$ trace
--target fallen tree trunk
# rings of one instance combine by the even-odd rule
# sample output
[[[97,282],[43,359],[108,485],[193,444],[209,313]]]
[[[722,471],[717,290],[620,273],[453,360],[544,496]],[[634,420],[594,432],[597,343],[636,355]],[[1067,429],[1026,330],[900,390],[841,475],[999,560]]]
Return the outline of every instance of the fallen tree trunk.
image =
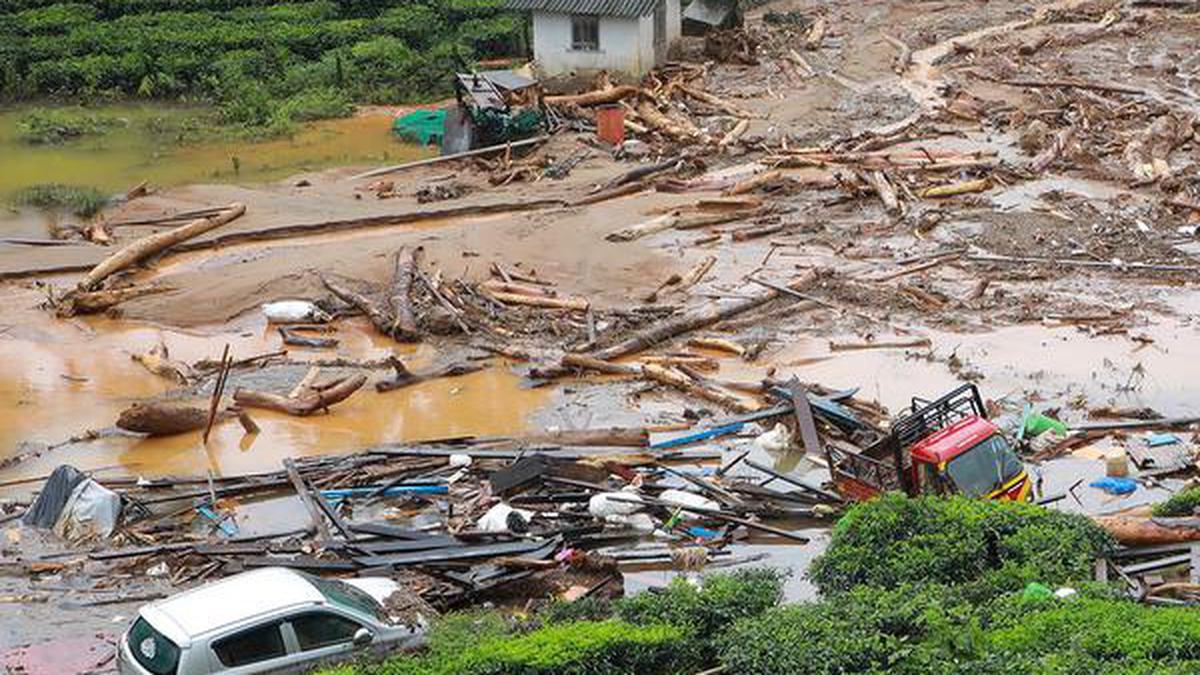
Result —
[[[411,303],[411,292],[416,266],[416,253],[402,246],[397,252],[395,258],[395,270],[391,288],[392,292],[389,303],[393,317],[390,334],[394,339],[404,342],[415,342],[420,340],[420,334],[418,330]]]
[[[637,106],[637,112],[651,127],[666,135],[679,140],[692,140],[700,135],[700,131],[690,124],[686,126],[663,113],[649,100],[640,100]]]
[[[606,348],[594,352],[589,356],[602,360],[609,360],[635,353],[685,333],[717,323],[758,307],[779,297],[781,293],[773,289],[768,289],[760,293],[724,302],[712,303],[691,309],[681,315],[636,332],[633,336]],[[815,272],[809,271],[801,278],[789,284],[787,288],[798,290],[812,284],[818,276]],[[817,303],[810,303],[814,308]]]
[[[642,374],[648,379],[672,387],[689,394],[739,412],[750,412],[756,410],[760,407],[746,403],[737,396],[721,390],[708,387],[688,377],[673,370],[652,364],[642,364]]]
[[[61,317],[67,317],[79,314],[90,314],[103,312],[117,305],[132,299],[152,294],[173,291],[174,287],[163,285],[149,285],[147,286],[132,286],[127,288],[92,291],[74,291],[69,293],[56,303],[55,312]]]
[[[233,395],[234,400],[240,407],[255,407],[278,411],[297,416],[306,416],[319,411],[328,411],[328,408],[346,399],[357,391],[365,384],[367,379],[365,375],[359,374],[341,378],[321,389],[311,389],[294,398],[276,394],[238,388]]]
[[[640,375],[641,371],[640,367],[633,365],[620,364],[595,358],[580,354],[566,354],[561,358],[562,365],[569,368],[584,370],[590,370],[607,374],[626,375]]]
[[[595,446],[646,447],[649,443],[649,432],[643,427],[627,428],[615,428],[562,430],[537,432],[512,437],[512,442],[527,443],[542,443],[567,446]]]
[[[1125,516],[1106,516],[1093,518],[1096,523],[1111,534],[1120,543],[1127,546],[1141,546],[1196,541],[1200,541],[1200,523],[1194,518],[1149,518]]]
[[[529,295],[495,291],[486,289],[489,296],[503,303],[554,309],[565,309],[575,311],[587,311],[590,302],[586,298],[570,297],[559,298],[542,295]]]
[[[544,104],[551,106],[562,106],[575,105],[584,107],[605,104],[615,103],[629,97],[637,96],[640,92],[640,88],[629,85],[622,85],[605,89],[588,92],[582,94],[549,96],[544,97]]]
[[[78,290],[83,291],[93,290],[110,275],[129,267],[178,243],[195,237],[230,222],[245,213],[245,205],[238,203],[233,203],[219,214],[194,220],[187,224],[167,231],[148,236],[133,242],[119,250],[94,267],[78,284]]]
[[[924,189],[918,194],[923,198],[944,198],[964,194],[981,192],[985,191],[991,187],[991,183],[989,178],[982,178],[935,186]]]
[[[172,402],[142,402],[136,403],[119,414],[116,426],[127,431],[146,434],[150,436],[168,436],[198,430],[206,426],[209,412],[198,406]]]
[[[379,332],[385,335],[391,336],[393,319],[389,312],[377,302],[360,293],[355,291],[342,281],[320,274],[320,279],[325,287],[338,298],[363,312]]]
[[[377,381],[374,386],[377,392],[386,392],[418,384],[425,381],[447,377],[456,377],[480,371],[485,367],[474,363],[454,363],[421,373],[414,373],[408,370],[399,360],[392,356],[389,360],[396,374],[392,379]]]
[[[614,231],[605,236],[605,240],[612,242],[622,242],[635,240],[641,237],[671,229],[679,218],[678,212],[672,212]]]
[[[695,89],[683,84],[678,84],[676,88],[688,96],[693,98],[734,117],[743,118],[747,118],[754,117],[752,113],[737,107],[737,106],[706,91]]]

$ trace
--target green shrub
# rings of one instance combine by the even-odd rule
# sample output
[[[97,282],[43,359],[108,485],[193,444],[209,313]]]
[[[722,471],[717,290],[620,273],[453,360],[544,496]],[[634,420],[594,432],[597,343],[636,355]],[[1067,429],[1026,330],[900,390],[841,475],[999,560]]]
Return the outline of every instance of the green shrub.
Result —
[[[1185,517],[1194,515],[1200,507],[1200,487],[1191,487],[1178,492],[1165,501],[1157,504],[1153,507],[1153,515],[1159,517]]]
[[[112,127],[121,125],[120,120],[79,111],[63,109],[35,109],[21,116],[17,123],[18,134],[22,141],[31,144],[55,144],[80,137],[105,134]]]
[[[705,577],[699,588],[683,578],[676,578],[665,589],[651,589],[620,601],[617,606],[618,617],[637,624],[666,624],[683,628],[695,635],[710,639],[738,619],[758,615],[775,606],[782,600],[782,585],[787,576],[784,572],[767,568],[752,568],[729,573],[712,574]]]
[[[29,206],[52,211],[68,211],[82,218],[91,218],[100,212],[108,202],[108,196],[96,188],[73,186],[58,184],[38,184],[18,191],[11,200],[16,204]]]
[[[615,620],[599,622],[581,622],[551,625],[518,636],[460,640],[457,649],[439,649],[418,657],[402,657],[377,665],[360,665],[333,671],[345,675],[499,675],[668,675],[694,672],[699,665],[682,630],[665,625],[638,626]]]
[[[604,620],[612,617],[615,610],[612,602],[605,598],[593,597],[588,597],[577,600],[569,601],[553,599],[538,611],[538,619],[546,624],[565,623],[580,621],[595,621]]]
[[[843,592],[862,585],[892,589],[905,584],[952,584],[973,600],[986,600],[1008,591],[1017,591],[1033,580],[1053,586],[1090,579],[1096,555],[1112,545],[1111,537],[1086,517],[1019,503],[987,501],[963,497],[913,499],[897,494],[890,494],[854,507],[835,526],[829,547],[810,567],[808,574],[824,594]]]

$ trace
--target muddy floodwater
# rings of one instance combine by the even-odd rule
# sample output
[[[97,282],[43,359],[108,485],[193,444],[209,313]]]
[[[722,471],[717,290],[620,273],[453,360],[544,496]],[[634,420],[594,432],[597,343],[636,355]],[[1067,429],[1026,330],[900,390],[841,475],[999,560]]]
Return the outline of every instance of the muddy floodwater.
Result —
[[[118,123],[100,135],[69,140],[63,143],[30,145],[20,138],[17,125],[30,108],[0,108],[0,198],[40,182],[94,187],[118,194],[143,181],[164,187],[194,183],[221,182],[249,183],[276,180],[302,172],[336,166],[401,162],[429,155],[428,151],[396,140],[391,131],[391,116],[382,111],[301,125],[293,136],[263,140],[209,140],[180,143],[179,133],[168,130],[205,111],[187,107],[129,104],[67,109],[71,111],[118,119]]]

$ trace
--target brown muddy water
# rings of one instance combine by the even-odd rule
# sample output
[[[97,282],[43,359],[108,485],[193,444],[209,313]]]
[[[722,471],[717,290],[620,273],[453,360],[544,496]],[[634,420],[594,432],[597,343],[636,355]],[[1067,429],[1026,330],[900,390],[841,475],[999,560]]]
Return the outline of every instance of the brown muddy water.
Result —
[[[238,183],[244,185],[278,180],[301,173],[333,167],[396,163],[427,156],[431,151],[397,140],[391,132],[392,118],[385,109],[372,109],[354,117],[306,123],[292,136],[262,140],[219,138],[182,143],[177,134],[162,131],[208,111],[192,107],[151,104],[122,104],[86,108],[87,113],[122,121],[102,135],[79,138],[56,144],[28,144],[19,137],[19,122],[30,108],[0,108],[0,234],[28,237],[45,236],[43,230],[59,218],[25,208],[15,210],[7,204],[15,192],[34,185],[48,183],[93,187],[107,193],[120,194],[145,180],[160,188],[202,183]]]
[[[102,468],[118,475],[202,475],[211,467],[219,476],[277,467],[282,457],[355,451],[374,444],[464,435],[502,435],[524,430],[529,414],[546,403],[551,394],[547,389],[521,389],[518,377],[504,363],[464,377],[432,381],[389,394],[377,395],[368,387],[324,416],[297,418],[262,410],[252,413],[263,431],[247,438],[234,420],[218,424],[205,448],[196,433],[149,440],[120,434],[64,446],[6,472],[5,480],[41,475],[64,461],[86,469]],[[36,293],[15,293],[0,304],[0,459],[19,453],[24,442],[59,443],[86,431],[110,428],[119,412],[137,399],[163,394],[177,385],[148,373],[130,357],[163,342],[174,359],[186,362],[218,357],[225,343],[236,358],[282,349],[278,334],[253,312],[229,325],[185,331],[158,327],[151,324],[99,318],[59,320],[37,307]],[[403,347],[377,339],[363,322],[349,321],[336,334],[342,342],[336,353],[291,348],[288,355],[299,360],[318,358],[379,359],[393,353],[418,369],[437,356],[433,347]]]

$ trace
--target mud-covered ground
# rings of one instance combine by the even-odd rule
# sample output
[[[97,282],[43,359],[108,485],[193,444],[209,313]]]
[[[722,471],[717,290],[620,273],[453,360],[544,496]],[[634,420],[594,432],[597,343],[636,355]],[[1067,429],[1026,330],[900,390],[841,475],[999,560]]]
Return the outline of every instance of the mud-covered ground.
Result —
[[[1200,375],[1195,318],[1200,188],[1196,49],[1200,14],[1106,2],[908,2],[775,2],[751,12],[748,29],[764,36],[758,65],[710,63],[703,78],[706,89],[756,114],[740,144],[700,156],[708,172],[759,162],[769,165],[813,145],[828,151],[987,157],[989,162],[938,173],[884,168],[901,202],[891,214],[855,168],[836,163],[779,169],[796,181],[759,197],[785,227],[769,236],[739,241],[728,234],[748,224],[732,222],[697,230],[668,230],[627,242],[607,241],[606,234],[719,193],[647,191],[586,206],[566,205],[631,166],[590,145],[587,135],[562,133],[536,152],[539,160],[587,155],[565,179],[492,185],[476,163],[432,166],[389,176],[399,197],[379,200],[354,167],[298,176],[270,185],[193,185],[139,199],[104,217],[118,221],[242,201],[247,215],[205,236],[215,247],[167,256],[133,275],[175,289],[124,303],[120,317],[58,319],[38,307],[48,287],[65,287],[110,251],[88,243],[40,248],[0,245],[5,290],[0,335],[0,457],[21,457],[0,473],[0,497],[26,502],[40,477],[62,462],[116,476],[231,474],[277,468],[281,457],[354,451],[377,443],[518,432],[523,429],[669,424],[721,415],[714,405],[636,381],[573,376],[546,384],[523,377],[541,354],[574,347],[582,331],[580,318],[522,309],[514,318],[532,327],[512,334],[431,338],[418,346],[402,346],[375,334],[363,318],[340,321],[336,351],[290,348],[289,361],[237,376],[232,384],[287,392],[315,360],[341,359],[329,372],[366,371],[373,380],[388,374],[376,365],[391,353],[416,367],[489,356],[498,347],[534,352],[533,363],[489,358],[486,371],[394,392],[363,391],[327,415],[305,418],[261,413],[262,433],[249,445],[234,422],[221,423],[206,449],[191,435],[146,440],[106,431],[130,401],[161,396],[204,400],[210,380],[185,389],[148,373],[129,358],[163,342],[178,361],[215,360],[226,343],[238,357],[279,350],[281,341],[256,308],[273,299],[326,297],[319,274],[337,273],[385,285],[399,246],[423,246],[430,269],[474,283],[487,278],[492,263],[555,283],[561,295],[586,297],[597,314],[631,312],[664,281],[714,256],[712,270],[686,292],[660,291],[655,304],[687,306],[761,291],[751,277],[782,284],[817,269],[819,279],[803,291],[816,305],[783,298],[699,333],[765,347],[751,361],[716,352],[715,380],[745,382],[793,376],[834,389],[850,388],[896,412],[915,396],[936,395],[967,378],[1002,412],[1018,412],[1027,401],[1077,423],[1097,409],[1150,407],[1164,415],[1196,414],[1193,383]],[[0,572],[0,648],[93,632],[111,639],[141,604],[108,600],[169,590],[164,582],[92,577],[92,565],[34,577]],[[1133,434],[1104,440],[1033,469],[1047,495],[1085,483],[1054,507],[1106,513],[1160,498],[1164,490],[1144,488],[1121,500],[1085,486],[1104,471],[1103,456],[1141,441]],[[811,593],[800,573],[824,541],[820,523],[791,524],[816,534],[808,547],[745,544],[738,555],[768,553],[768,563],[794,565],[793,597]],[[62,544],[9,524],[0,543],[0,561],[61,550]],[[302,515],[293,507],[245,505],[242,527],[276,526]],[[805,50],[800,27],[762,21],[769,12],[825,22],[827,31],[817,48]],[[459,198],[419,205],[416,189],[448,180],[470,188]],[[393,222],[337,231],[294,228],[370,216],[391,216]],[[820,466],[793,454],[766,457],[780,470],[820,476]],[[920,339],[929,347],[838,350],[835,343]],[[945,198],[921,197],[926,189],[984,179],[983,189]],[[629,590],[664,581],[667,571],[627,574]],[[602,320],[597,328],[601,343],[632,325]],[[737,437],[713,445],[732,454],[750,441]],[[489,215],[454,214],[471,205],[492,207]],[[149,228],[118,229],[121,240],[145,235]],[[660,345],[653,353],[687,350],[682,342]],[[793,48],[813,73],[798,75]],[[655,149],[669,156],[681,148],[662,142]],[[680,46],[684,55],[703,52],[696,43]],[[70,442],[95,430],[100,438]]]

